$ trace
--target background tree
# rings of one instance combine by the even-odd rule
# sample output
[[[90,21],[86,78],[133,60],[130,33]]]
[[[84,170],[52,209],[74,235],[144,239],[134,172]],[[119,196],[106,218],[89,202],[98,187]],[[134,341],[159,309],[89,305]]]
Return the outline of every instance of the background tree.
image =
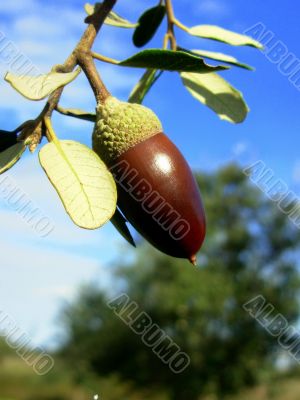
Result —
[[[299,244],[299,233],[284,215],[260,192],[249,183],[248,179],[236,165],[228,165],[216,173],[196,175],[205,200],[209,229],[207,241],[199,256],[199,269],[193,269],[183,261],[172,259],[146,247],[141,250],[138,257],[132,264],[126,265],[120,261],[115,271],[118,292],[125,291],[131,299],[137,302],[141,310],[146,311],[156,323],[170,335],[174,341],[191,357],[191,365],[182,374],[174,375],[142,342],[107,306],[108,294],[93,287],[85,288],[75,303],[64,310],[64,323],[67,330],[67,337],[60,351],[72,365],[87,367],[99,375],[115,373],[144,387],[167,389],[171,399],[197,399],[206,393],[216,393],[219,398],[244,386],[255,384],[266,367],[272,365],[278,350],[277,341],[262,329],[260,325],[245,312],[242,305],[257,295],[262,295],[292,323],[298,316],[298,297],[300,285],[295,254]]]

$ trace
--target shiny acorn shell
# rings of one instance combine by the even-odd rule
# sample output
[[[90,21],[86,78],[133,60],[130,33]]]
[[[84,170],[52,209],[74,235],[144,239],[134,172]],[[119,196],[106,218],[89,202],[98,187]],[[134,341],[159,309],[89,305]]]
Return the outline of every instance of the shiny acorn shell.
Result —
[[[204,211],[198,186],[190,168],[180,151],[164,133],[157,133],[127,150],[113,161],[109,167],[115,178],[118,190],[118,205],[127,219],[143,237],[149,241],[154,247],[171,256],[181,258],[188,258],[194,265],[196,261],[196,254],[200,249],[205,237],[206,227]]]

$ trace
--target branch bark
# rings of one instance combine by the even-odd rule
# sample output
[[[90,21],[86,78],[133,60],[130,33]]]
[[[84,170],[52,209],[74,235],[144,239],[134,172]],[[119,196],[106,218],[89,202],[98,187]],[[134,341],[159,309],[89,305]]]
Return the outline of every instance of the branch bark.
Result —
[[[78,65],[81,67],[86,75],[95,95],[97,102],[104,102],[110,94],[102,81],[100,76],[95,66],[93,58],[91,54],[91,50],[98,33],[103,24],[105,19],[118,0],[104,0],[101,6],[96,9],[94,14],[88,17],[88,22],[89,24],[75,48],[66,60],[64,64],[55,66],[54,69],[57,72],[71,72]],[[50,118],[54,110],[57,106],[64,89],[65,88],[59,88],[50,96],[42,112],[39,117],[40,119],[44,119],[45,117]]]
[[[172,2],[172,0],[165,0],[167,18],[167,22],[168,26],[167,33],[165,36],[164,47],[166,47],[166,42],[169,41],[171,46],[171,49],[175,51],[177,47],[176,38],[175,39],[174,29],[175,17]]]

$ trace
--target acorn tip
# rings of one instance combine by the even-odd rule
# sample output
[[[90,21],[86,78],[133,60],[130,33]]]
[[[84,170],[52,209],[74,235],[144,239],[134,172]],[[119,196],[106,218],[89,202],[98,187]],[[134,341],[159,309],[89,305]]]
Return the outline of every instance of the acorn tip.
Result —
[[[193,255],[189,258],[189,261],[195,266],[197,266],[197,258],[195,254]]]

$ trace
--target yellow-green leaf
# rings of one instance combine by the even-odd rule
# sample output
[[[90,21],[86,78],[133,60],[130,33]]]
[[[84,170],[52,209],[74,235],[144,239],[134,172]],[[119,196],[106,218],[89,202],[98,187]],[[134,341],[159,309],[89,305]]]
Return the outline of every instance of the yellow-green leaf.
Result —
[[[60,106],[57,106],[55,110],[60,113],[64,115],[92,122],[95,122],[96,120],[96,115],[95,113],[91,113],[83,110],[77,109],[66,109]]]
[[[218,26],[210,25],[198,25],[200,26],[195,26],[189,29],[188,31],[191,35],[218,41],[232,45],[237,46],[251,46],[259,49],[263,49],[263,45],[254,39],[246,35],[244,35],[222,28]]]
[[[108,25],[124,28],[133,28],[137,27],[138,24],[137,23],[133,23],[123,18],[116,13],[112,11],[111,11],[105,20],[104,23]]]
[[[254,68],[246,64],[239,62],[235,57],[225,54],[219,52],[215,52],[202,50],[192,50],[193,53],[195,53],[200,56],[206,58],[227,63],[236,66],[250,70],[254,70],[252,69]]]
[[[138,23],[133,23],[123,18],[113,11],[111,11],[106,18],[104,22],[105,24],[118,27],[127,28],[133,28],[137,27]],[[93,14],[94,14],[96,7],[102,6],[101,5],[101,3],[97,3],[94,5],[87,3],[84,7],[86,12],[89,16]]]
[[[77,142],[68,140],[62,141],[57,140],[44,146],[39,153],[40,162],[50,180],[62,201],[67,212],[75,224],[86,229],[97,229],[111,219],[115,212],[117,199],[116,185],[112,176],[105,165],[96,153],[86,146]]]
[[[94,14],[96,7],[97,7],[102,4],[101,3],[97,3],[93,5],[89,3],[86,3],[84,6],[85,12],[89,15],[90,15]]]
[[[35,100],[35,101],[43,99],[47,97],[54,91],[60,87],[64,86],[74,80],[78,76],[82,69],[78,68],[74,71],[69,73],[61,73],[51,72],[47,74],[43,75],[36,76],[20,75],[15,75],[8,72],[5,76],[5,80],[10,83],[12,87],[25,97],[31,100]]]
[[[6,171],[12,167],[20,158],[24,152],[26,148],[25,142],[21,141],[8,148],[4,151],[0,153],[0,174],[4,173]]]
[[[242,94],[216,73],[204,73],[200,74],[192,73],[181,73],[181,76],[183,83],[187,89],[196,99],[216,112],[221,119],[234,123],[239,123],[243,122],[247,115],[249,109],[243,98]]]
[[[131,92],[128,99],[128,102],[141,104],[142,103],[144,98],[156,80],[156,78],[157,70],[153,69],[147,69],[139,81],[134,87]]]

